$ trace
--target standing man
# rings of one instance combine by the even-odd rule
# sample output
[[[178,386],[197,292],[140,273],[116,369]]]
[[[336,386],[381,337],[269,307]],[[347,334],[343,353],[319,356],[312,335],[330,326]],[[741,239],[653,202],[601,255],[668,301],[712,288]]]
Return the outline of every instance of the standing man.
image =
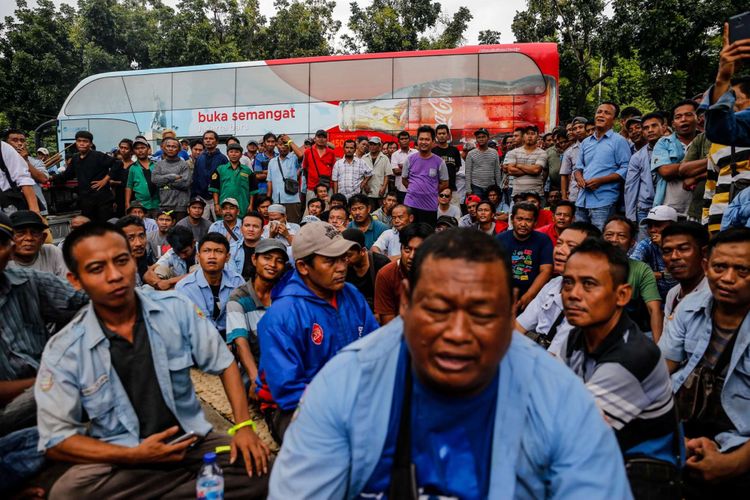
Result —
[[[240,163],[242,156],[242,146],[236,143],[227,146],[227,154],[229,158],[229,162],[223,165],[219,165],[211,177],[209,189],[213,196],[215,210],[217,214],[223,213],[218,200],[235,199],[239,205],[239,210],[242,215],[253,208],[252,198],[257,192],[257,185],[255,174],[251,168]]]
[[[236,242],[241,240],[241,228],[238,222],[238,218],[240,206],[237,200],[231,197],[223,199],[220,208],[221,219],[214,222],[209,228],[208,232],[216,232],[225,236],[230,242]]]
[[[614,213],[620,193],[620,184],[625,178],[631,154],[627,139],[613,131],[612,126],[619,113],[619,106],[610,102],[603,102],[597,109],[594,121],[596,128],[596,132],[581,143],[581,150],[574,171],[574,178],[580,190],[576,201],[578,221],[590,222],[602,230],[610,215]]]
[[[561,185],[560,172],[563,156],[570,143],[568,140],[568,132],[562,127],[558,127],[551,133],[554,140],[554,146],[547,149],[546,165],[545,170],[547,174],[549,182],[549,187],[548,192],[550,193],[561,190]]]
[[[277,138],[275,134],[269,132],[264,135],[258,152],[255,157],[253,168],[258,182],[258,195],[267,195],[267,185],[266,183],[268,171],[268,166],[271,159],[275,157],[277,153],[276,150]]]
[[[167,138],[162,141],[162,157],[155,166],[152,175],[152,181],[159,189],[160,210],[171,212],[175,221],[182,220],[186,215],[188,202],[190,198],[190,173],[186,161],[177,153],[181,151],[178,141],[173,138]]]
[[[304,170],[307,181],[307,185],[306,200],[315,197],[315,191],[318,186],[322,186],[330,191],[333,167],[336,161],[336,157],[333,151],[328,148],[328,134],[325,130],[321,129],[315,132],[315,145],[304,151],[302,168]]]
[[[180,499],[195,496],[195,479],[203,454],[215,450],[216,446],[229,445],[231,451],[222,462],[225,496],[264,497],[265,481],[260,476],[268,470],[268,449],[250,429],[247,399],[235,361],[211,324],[186,299],[174,293],[150,292],[135,289],[136,268],[123,233],[110,225],[87,224],[71,232],[62,248],[73,285],[87,292],[92,302],[46,345],[35,387],[38,409],[39,447],[50,459],[76,463],[52,486],[50,498],[98,498],[162,496],[168,494]],[[200,370],[220,376],[237,424],[232,439],[214,434],[202,411],[190,378],[190,369],[195,363]],[[191,430],[196,436],[173,445],[168,442]],[[245,466],[230,465],[241,454]]]
[[[251,279],[255,268],[252,258],[256,248],[262,238],[263,230],[263,217],[259,212],[251,211],[244,216],[241,221],[241,230],[243,238],[231,245],[230,252],[230,262],[235,273],[239,274],[246,280]]]
[[[209,188],[212,176],[219,165],[223,165],[229,162],[228,158],[218,149],[218,134],[211,130],[205,131],[202,138],[204,149],[195,161],[195,168],[193,172],[192,180],[191,197],[200,196],[206,204],[208,209],[204,211],[203,217],[213,221],[220,217],[220,211],[218,214],[214,209],[214,200]]]
[[[369,138],[368,143],[368,153],[363,157],[363,161],[371,171],[371,176],[363,191],[365,192],[370,200],[371,207],[371,211],[378,209],[381,205],[384,197],[393,178],[392,168],[388,157],[381,151],[382,147],[382,141],[380,137],[374,136]]]
[[[560,169],[561,186],[562,198],[576,203],[579,190],[578,185],[572,175],[580,153],[580,146],[582,141],[587,137],[586,126],[588,122],[586,118],[582,117],[575,117],[572,121],[571,131],[574,141],[566,150],[563,156]]]
[[[543,171],[546,164],[547,152],[536,145],[539,138],[537,126],[531,125],[524,129],[524,145],[508,152],[503,163],[503,169],[509,175],[512,189],[512,196],[527,192],[534,192],[544,197],[544,184]]]
[[[436,137],[436,145],[432,148],[432,153],[442,158],[446,165],[448,173],[449,186],[453,195],[450,204],[457,207],[461,204],[458,196],[456,179],[462,163],[461,155],[459,151],[451,142],[451,134],[448,125],[444,124],[440,124],[435,127]]]
[[[402,181],[402,172],[403,168],[406,163],[406,159],[413,154],[417,153],[417,150],[410,147],[410,136],[408,132],[403,130],[397,134],[398,146],[400,148],[391,155],[391,161],[392,171],[395,177],[395,186],[398,198],[398,203],[404,204],[404,202],[407,190]]]
[[[193,181],[193,175],[195,168],[195,163],[198,158],[202,153],[204,149],[203,143],[202,139],[196,139],[190,142],[190,155],[186,162],[188,166],[190,182],[191,186]]]
[[[695,101],[687,100],[679,103],[673,107],[671,113],[674,132],[670,135],[659,139],[654,148],[652,160],[652,171],[656,179],[654,199],[653,206],[666,205],[675,209],[680,217],[685,217],[692,198],[692,192],[683,189],[683,179],[679,173],[679,168],[685,154],[685,149],[695,137],[697,133],[697,116],[696,112],[698,105]]]
[[[379,221],[373,219],[369,212],[369,201],[365,195],[358,194],[351,197],[349,201],[349,210],[352,220],[347,227],[359,229],[364,235],[366,249],[369,250],[382,234],[389,230],[388,226]]]
[[[179,292],[191,300],[220,333],[222,338],[226,338],[226,306],[231,292],[246,281],[226,265],[229,258],[229,243],[225,237],[217,233],[209,233],[199,242],[197,257],[199,268],[191,272],[176,284],[175,291]]]
[[[260,377],[264,378],[271,390],[265,394],[273,399],[264,403],[277,406],[266,415],[275,438],[281,442],[305,388],[325,364],[345,346],[375,330],[378,326],[364,298],[353,285],[346,283],[347,252],[359,245],[343,238],[335,228],[325,222],[311,222],[302,228],[293,243],[293,253],[296,260],[294,275],[280,291],[258,326],[258,337],[263,351],[260,362]]]
[[[124,137],[118,144],[118,150],[119,158],[115,160],[114,165],[110,174],[110,186],[114,192],[115,202],[115,217],[119,218],[125,215],[125,191],[129,174],[129,169],[134,162],[133,157],[133,140]]]
[[[659,113],[649,113],[643,117],[641,124],[641,134],[647,140],[647,144],[639,149],[630,159],[626,176],[624,189],[625,211],[626,217],[636,223],[640,229],[638,237],[639,241],[649,237],[643,223],[654,203],[654,193],[653,178],[651,168],[653,150],[655,145],[664,136],[666,129],[664,116]]]
[[[420,495],[444,498],[631,498],[616,441],[581,383],[555,360],[512,331],[512,288],[506,253],[492,239],[473,230],[449,230],[428,239],[420,251],[400,302],[401,320],[394,321],[367,338],[348,347],[319,373],[310,385],[273,470],[269,499],[301,498],[313,491],[322,498],[415,498]],[[327,460],[320,462],[321,442],[326,444]]]
[[[344,157],[336,161],[333,168],[332,175],[332,189],[334,193],[341,193],[348,199],[355,195],[365,191],[372,177],[372,167],[368,165],[365,161],[355,156],[356,144],[354,140],[349,139],[344,142],[343,148],[344,152]]]
[[[553,246],[549,237],[533,229],[538,213],[538,208],[531,203],[521,202],[513,206],[511,216],[513,226],[512,231],[505,231],[496,237],[508,252],[511,262],[513,285],[518,291],[518,299],[516,304],[519,310],[523,310],[530,303],[552,276],[552,250]]]
[[[41,185],[47,183],[50,176],[42,160],[30,156],[28,151],[27,142],[27,133],[18,129],[11,129],[6,132],[6,139],[8,143],[15,148],[18,153],[24,160],[28,169],[29,174],[35,182],[33,187],[39,206],[41,215],[47,216],[47,209],[44,196]]]
[[[497,151],[488,147],[489,133],[487,129],[481,128],[474,132],[476,143],[476,148],[470,151],[466,157],[466,195],[475,194],[482,198],[486,197],[486,190],[489,186],[496,185],[502,185],[502,172]]]
[[[64,172],[55,178],[64,182],[74,178],[78,180],[77,188],[78,200],[82,215],[89,217],[92,221],[105,222],[113,217],[113,207],[114,197],[108,184],[110,179],[110,172],[115,164],[113,158],[100,151],[93,150],[93,135],[87,131],[78,131],[75,135],[75,145],[77,152],[71,159],[70,164]]]
[[[125,192],[126,213],[132,201],[141,203],[150,218],[156,218],[159,207],[159,189],[152,180],[152,176],[155,166],[149,157],[150,145],[145,139],[137,138],[133,144],[134,153],[137,159],[135,163],[129,168],[128,179]]]
[[[408,157],[402,171],[402,182],[407,189],[407,193],[404,204],[411,208],[416,222],[423,222],[435,227],[437,218],[438,193],[448,187],[449,179],[446,165],[442,158],[432,153],[432,149],[436,133],[432,127],[424,125],[417,129],[417,141],[418,153]]]
[[[190,201],[187,208],[187,216],[174,225],[177,226],[189,228],[193,233],[195,241],[200,241],[209,230],[211,223],[203,217],[203,215],[206,205],[205,201],[200,196],[195,196]]]
[[[298,159],[295,153],[290,154],[290,146],[280,141],[278,145],[279,155],[269,161],[267,179],[267,191],[275,204],[280,204],[285,207],[287,218],[290,222],[299,223],[302,217],[303,211],[300,196],[300,171]]]

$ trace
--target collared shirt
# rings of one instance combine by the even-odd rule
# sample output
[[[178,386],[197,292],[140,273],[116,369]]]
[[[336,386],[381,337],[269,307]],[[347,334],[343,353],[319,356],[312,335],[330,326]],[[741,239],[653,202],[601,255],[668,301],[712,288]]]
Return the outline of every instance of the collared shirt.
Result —
[[[407,158],[411,155],[417,153],[416,149],[409,148],[406,152],[399,148],[398,150],[391,155],[391,165],[392,169],[399,168],[403,168],[405,166]],[[400,175],[395,175],[395,185],[397,190],[403,193],[407,191],[406,187],[403,184],[402,175],[398,174]]]
[[[301,189],[295,194],[288,194],[285,190],[285,184],[284,179],[299,180],[299,175],[300,171],[299,162],[295,154],[291,153],[286,156],[283,160],[278,156],[268,162],[268,170],[267,181],[271,182],[273,191],[270,195],[272,199],[273,203],[289,204],[290,203],[300,203],[300,193]]]
[[[385,232],[389,230],[388,226],[379,221],[373,219],[370,215],[370,223],[366,231],[364,231],[365,243],[365,248],[370,249],[378,238]],[[348,228],[361,229],[353,220],[348,224]]]
[[[149,163],[148,169],[144,168],[139,162],[135,162],[129,169],[127,187],[133,191],[133,196],[130,201],[137,201],[141,202],[146,210],[154,210],[159,208],[159,194],[158,189],[154,189],[154,193],[151,192],[150,186],[155,186],[150,182],[150,177],[153,173],[155,166],[154,162]]]
[[[303,158],[303,168],[306,174],[308,189],[314,191],[319,183],[319,176],[331,176],[334,163],[336,162],[336,157],[333,151],[326,147],[322,157],[318,152],[318,148],[314,145],[305,151]]]
[[[59,333],[52,338],[45,348],[35,386],[40,451],[45,451],[74,435],[85,435],[108,443],[129,447],[137,446],[140,441],[138,418],[123,386],[113,368],[109,354],[109,342],[102,330],[92,304],[88,305]],[[199,309],[179,293],[137,290],[150,343],[156,377],[164,401],[183,429],[205,436],[212,428],[204,416],[190,378],[190,368],[195,366],[202,371],[218,375],[234,362],[234,358],[212,324]],[[88,424],[84,420],[84,410],[89,419]]]
[[[576,202],[579,191],[578,185],[573,176],[573,171],[577,163],[580,150],[580,141],[577,141],[565,150],[563,154],[560,170],[560,174],[561,176],[565,175],[569,177],[568,188],[568,200]]]
[[[230,295],[229,300],[226,306],[227,320],[227,336],[226,341],[228,345],[238,338],[245,338],[250,343],[251,347],[258,347],[257,332],[258,323],[265,313],[266,308],[258,297],[251,280],[235,289]]]
[[[382,207],[378,208],[378,209],[371,213],[371,215],[374,219],[379,221],[388,226],[388,227],[392,227],[392,215],[388,215],[384,212]]]
[[[13,181],[18,187],[25,186],[33,186],[36,184],[29,172],[27,164],[18,152],[11,146],[4,141],[0,141],[0,153]],[[11,188],[9,181],[4,174],[0,171],[0,191],[5,191]]]
[[[389,257],[398,256],[400,255],[401,247],[398,230],[391,228],[380,235],[372,246],[378,248],[381,252],[383,254]]]
[[[110,189],[106,186],[98,191],[91,187],[92,181],[98,181],[111,174],[112,170],[115,165],[114,159],[100,151],[92,150],[82,159],[79,153],[74,154],[69,165],[64,172],[60,175],[60,179],[65,180],[70,180],[75,177],[78,180],[77,189],[79,196],[89,195],[96,195],[100,201],[107,199],[113,199],[113,195]]]
[[[224,164],[228,163],[228,159],[217,147],[212,154],[208,150],[204,150],[201,154],[195,161],[192,179],[191,198],[197,195],[205,199],[212,199],[209,190],[209,186],[212,175],[218,166]]]
[[[621,179],[625,179],[628,165],[631,155],[627,140],[610,129],[598,140],[596,134],[589,136],[581,142],[580,153],[574,170],[582,170],[584,181],[613,174],[617,174]],[[595,189],[586,188],[579,192],[576,205],[583,208],[598,208],[610,206],[616,204],[619,196],[620,182],[616,181],[603,184]]]
[[[9,268],[0,274],[0,380],[15,380],[28,377],[32,377],[36,374],[44,347],[51,335],[45,324],[55,323],[59,328],[66,324],[89,299],[85,292],[81,291],[76,292],[69,283],[51,274],[23,268]]]
[[[278,154],[275,150],[273,155],[269,159],[269,156],[264,152],[257,153],[254,159],[253,164],[253,169],[256,173],[260,172],[264,172],[268,170],[269,163],[271,158],[278,156]],[[267,194],[267,181],[258,181],[258,194]]]
[[[234,227],[232,227],[231,232],[234,236],[233,238],[227,229],[223,219],[219,219],[212,223],[209,228],[207,232],[215,232],[224,235],[229,241],[230,245],[234,242],[239,241],[243,239],[241,232],[241,224],[239,219],[236,220]]]
[[[637,215],[638,210],[650,210],[654,205],[654,192],[653,179],[651,171],[651,163],[653,148],[650,143],[634,153],[629,162],[625,181],[624,194],[626,217],[631,220],[638,222]]]
[[[16,260],[12,260],[8,262],[8,268],[19,267],[36,270],[42,272],[52,273],[60,278],[65,279],[68,271],[64,261],[61,249],[51,244],[43,244],[38,253],[31,263],[26,264]]]
[[[466,213],[468,214],[463,215],[459,220],[459,227],[470,227],[475,223],[472,219],[470,214]]]
[[[649,266],[653,272],[658,272],[662,273],[666,272],[666,265],[663,259],[660,245],[655,244],[650,238],[642,240],[636,244],[630,255],[631,259],[643,262]],[[656,280],[657,286],[662,300],[664,300],[669,290],[678,283],[673,277],[663,277]]]
[[[708,289],[709,287],[707,278],[705,276],[694,289],[682,298],[679,297],[682,291],[680,283],[676,285],[667,293],[664,305],[664,329],[666,329],[667,323],[674,319],[673,313],[681,301],[690,294],[696,293],[700,293]]]
[[[190,270],[187,263],[181,258],[177,254],[171,247],[167,252],[162,255],[157,261],[154,271],[161,279],[169,279],[187,274]],[[191,267],[195,267],[195,257],[191,266]],[[197,242],[196,244],[196,255],[197,253]]]
[[[294,223],[287,222],[286,225],[289,235],[293,236],[299,233],[301,228],[298,224]],[[289,247],[290,247],[292,243],[280,234],[276,234],[275,238],[283,243]],[[265,239],[270,237],[270,223],[263,228],[262,236],[261,237]]]
[[[710,101],[714,88],[713,84],[706,93],[700,107],[706,109],[705,118],[705,135],[712,142],[722,144],[733,144],[738,147],[750,147],[750,109],[746,109],[739,112],[734,111],[736,99],[735,93],[731,88],[726,92],[712,105]]]
[[[692,196],[692,192],[683,190],[681,179],[666,180],[658,173],[658,169],[662,166],[681,162],[684,157],[686,147],[679,139],[675,132],[668,136],[660,138],[653,149],[651,169],[656,180],[655,192],[654,197],[653,206],[667,205],[673,208],[681,215],[685,215],[689,206]]]
[[[692,372],[698,367],[710,343],[713,326],[712,314],[714,299],[709,288],[700,292],[690,294],[683,299],[674,311],[673,318],[667,325],[658,345],[666,359],[680,364],[680,368],[672,374],[673,391],[677,392]],[[722,407],[734,425],[735,430],[708,437],[716,441],[723,452],[741,445],[750,440],[750,404],[747,399],[750,392],[750,382],[746,374],[750,373],[750,315],[746,315],[736,335],[737,340],[733,349],[721,396]]]
[[[221,333],[226,330],[226,305],[233,290],[245,283],[244,279],[232,270],[225,267],[222,272],[222,277],[219,292],[219,314],[215,319],[213,316],[215,302],[211,288],[205,277],[203,270],[198,268],[175,285],[175,291],[180,292],[191,300],[213,324]]]
[[[217,167],[215,171],[211,176],[209,187],[210,193],[218,193],[220,203],[227,198],[234,198],[239,204],[239,208],[240,214],[244,214],[248,210],[251,196],[257,193],[257,183],[255,178],[255,174],[250,167],[240,164],[235,168],[230,162]]]
[[[561,295],[562,276],[557,276],[548,282],[517,318],[518,322],[525,330],[548,335],[555,323],[563,312],[563,307]],[[572,328],[564,316],[558,326],[553,339],[547,350],[559,356],[560,349]]]
[[[361,184],[364,179],[373,175],[372,166],[361,159],[354,156],[349,163],[346,158],[342,158],[336,161],[333,168],[332,181],[337,182],[337,191],[342,194],[348,199],[352,196],[362,192]]]
[[[366,189],[366,196],[373,198],[381,198],[380,190],[383,189],[383,197],[387,188],[382,189],[387,182],[387,177],[393,175],[391,164],[387,156],[381,152],[374,161],[369,153],[364,156],[363,160],[371,172],[371,178]]]

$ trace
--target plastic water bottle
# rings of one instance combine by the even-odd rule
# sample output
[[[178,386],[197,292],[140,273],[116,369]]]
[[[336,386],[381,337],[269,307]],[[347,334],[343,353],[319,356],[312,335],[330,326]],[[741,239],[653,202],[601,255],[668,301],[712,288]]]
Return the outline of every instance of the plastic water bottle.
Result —
[[[199,500],[223,500],[224,496],[224,482],[222,470],[216,462],[216,453],[210,452],[203,455],[203,464],[199,472],[196,482],[196,498]]]

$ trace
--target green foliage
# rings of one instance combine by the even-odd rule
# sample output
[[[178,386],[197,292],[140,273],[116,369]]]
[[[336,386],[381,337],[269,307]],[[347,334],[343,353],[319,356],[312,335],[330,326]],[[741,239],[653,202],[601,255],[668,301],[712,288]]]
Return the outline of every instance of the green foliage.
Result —
[[[479,32],[478,39],[478,43],[481,45],[497,44],[501,43],[501,32],[494,30],[483,30]]]

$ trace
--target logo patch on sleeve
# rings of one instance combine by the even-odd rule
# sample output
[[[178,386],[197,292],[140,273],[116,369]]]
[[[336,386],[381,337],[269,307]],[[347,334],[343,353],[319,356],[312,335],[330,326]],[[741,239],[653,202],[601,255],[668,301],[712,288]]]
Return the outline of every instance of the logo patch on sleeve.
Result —
[[[311,337],[312,342],[316,345],[321,345],[323,341],[324,335],[322,327],[319,324],[315,323],[312,328]]]

